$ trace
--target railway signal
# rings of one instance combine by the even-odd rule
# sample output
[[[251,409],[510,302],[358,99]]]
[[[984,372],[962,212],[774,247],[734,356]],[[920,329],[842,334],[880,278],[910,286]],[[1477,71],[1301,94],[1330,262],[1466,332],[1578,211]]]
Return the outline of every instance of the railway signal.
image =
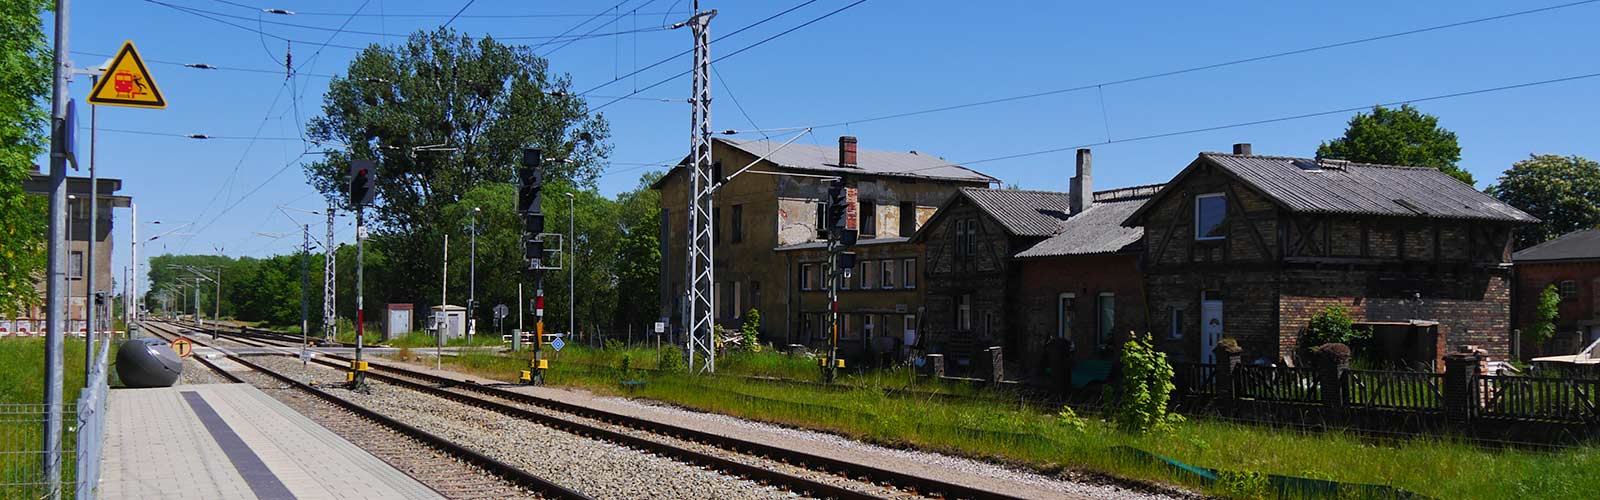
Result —
[[[364,242],[366,235],[364,224],[364,208],[372,203],[375,194],[374,183],[377,166],[376,161],[359,159],[351,161],[349,193],[349,199],[356,216],[356,247],[357,251],[356,294],[356,303],[357,307],[355,329],[356,346],[354,359],[351,363],[347,378],[348,387],[352,390],[366,391],[365,375],[368,370],[368,363],[362,360],[364,337],[364,302],[362,293],[364,281]]]
[[[372,204],[375,193],[374,186],[376,171],[376,163],[371,160],[351,160],[348,193],[351,206],[356,209]]]

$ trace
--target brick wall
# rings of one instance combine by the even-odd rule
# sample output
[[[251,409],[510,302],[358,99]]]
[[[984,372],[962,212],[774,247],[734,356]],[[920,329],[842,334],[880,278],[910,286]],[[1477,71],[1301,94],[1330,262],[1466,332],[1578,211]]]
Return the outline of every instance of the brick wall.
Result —
[[[1563,301],[1558,305],[1557,332],[1578,332],[1582,326],[1591,326],[1600,323],[1600,261],[1566,262],[1517,263],[1516,268],[1516,282],[1513,296],[1515,303],[1515,327],[1525,331],[1531,330],[1539,295],[1545,287],[1567,280],[1575,281],[1577,286],[1577,296]],[[1569,352],[1551,354],[1571,354]],[[1530,351],[1530,355],[1538,354]]]
[[[1097,349],[1098,317],[1097,300],[1101,293],[1114,293],[1115,319],[1113,326],[1113,347],[1130,332],[1148,332],[1143,278],[1137,267],[1137,256],[1112,254],[1062,257],[1018,261],[1017,297],[1013,304],[1013,333],[1015,346],[1007,355],[1008,360],[1019,360],[1026,373],[1040,373],[1039,369],[1048,359],[1050,342],[1056,337],[1060,323],[1058,301],[1062,293],[1075,294],[1071,336],[1078,348],[1074,359],[1109,358],[1114,355],[1114,348],[1102,352]]]
[[[1335,305],[1347,307],[1355,321],[1403,321],[1414,319],[1438,321],[1448,351],[1467,344],[1482,346],[1493,358],[1504,359],[1510,354],[1509,316],[1510,312],[1509,276],[1502,270],[1460,271],[1436,270],[1423,274],[1391,270],[1292,269],[1283,271],[1280,279],[1282,294],[1280,299],[1279,350],[1281,356],[1291,355],[1296,348],[1299,336],[1313,314]]]
[[[948,212],[923,229],[926,233],[923,243],[926,266],[924,295],[927,302],[926,340],[930,351],[952,354],[952,371],[960,372],[972,350],[1004,344],[1008,327],[1009,277],[1013,272],[1009,258],[1013,251],[1013,242],[1002,226],[962,198],[947,208]],[[975,256],[959,257],[955,249],[956,242],[955,221],[973,219],[979,221]],[[971,295],[971,330],[961,329],[957,326],[958,298],[963,295]]]

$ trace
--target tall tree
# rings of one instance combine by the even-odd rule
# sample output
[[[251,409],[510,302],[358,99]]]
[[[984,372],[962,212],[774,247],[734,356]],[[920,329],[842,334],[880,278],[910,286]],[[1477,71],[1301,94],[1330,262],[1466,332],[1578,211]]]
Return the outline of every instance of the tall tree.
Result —
[[[650,187],[663,176],[663,172],[653,172],[642,175],[635,190],[618,195],[620,229],[622,234],[617,257],[618,299],[617,322],[619,326],[652,324],[659,315],[660,241],[661,220],[659,214],[660,192]]]
[[[1544,154],[1516,162],[1492,185],[1485,190],[1489,194],[1540,219],[1541,223],[1520,228],[1515,239],[1518,248],[1528,247],[1573,231],[1600,227],[1600,163],[1578,156],[1565,156]]]
[[[1359,113],[1350,120],[1343,136],[1321,144],[1316,152],[1319,158],[1341,159],[1358,162],[1396,165],[1433,167],[1470,185],[1475,183],[1472,175],[1456,166],[1462,154],[1455,134],[1439,126],[1437,117],[1423,113],[1407,104],[1397,109],[1375,106],[1371,113]]]
[[[458,227],[460,220],[447,220],[440,210],[461,200],[471,188],[485,182],[510,182],[524,146],[541,147],[545,156],[567,160],[547,164],[550,177],[590,186],[608,152],[609,129],[603,118],[590,115],[585,101],[571,93],[569,76],[550,74],[548,63],[526,47],[504,45],[491,38],[475,39],[447,29],[414,33],[399,46],[368,46],[350,64],[344,77],[331,80],[321,115],[312,120],[308,131],[312,139],[341,147],[325,149],[325,158],[304,168],[313,186],[326,195],[342,200],[351,158],[377,159],[376,204],[369,213],[375,236],[371,243],[386,255],[391,272],[383,277],[369,275],[367,283],[381,287],[383,296],[405,302],[422,302],[417,292],[438,288],[441,226]]]
[[[51,51],[43,31],[42,16],[51,4],[44,0],[12,0],[0,3],[0,229],[0,293],[0,316],[13,316],[40,302],[35,281],[42,276],[46,262],[46,198],[25,194],[21,184],[30,176],[34,159],[45,150],[49,119],[44,100],[50,90],[51,66]]]

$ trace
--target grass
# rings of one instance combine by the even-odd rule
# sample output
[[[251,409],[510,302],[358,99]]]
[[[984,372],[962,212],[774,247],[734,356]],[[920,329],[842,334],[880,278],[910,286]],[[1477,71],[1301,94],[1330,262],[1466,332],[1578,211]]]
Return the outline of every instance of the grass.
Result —
[[[1490,450],[1447,439],[1429,438],[1381,442],[1338,432],[1310,433],[1206,420],[1190,420],[1168,434],[1135,435],[1116,430],[1112,424],[1091,417],[1081,431],[1060,422],[1054,412],[999,398],[980,401],[908,397],[895,391],[910,386],[911,375],[902,371],[858,374],[841,380],[849,389],[757,382],[728,376],[700,377],[679,373],[635,371],[625,375],[615,368],[626,355],[634,367],[653,368],[658,361],[654,349],[598,350],[569,348],[554,356],[546,383],[656,400],[699,410],[834,433],[883,445],[911,447],[1021,465],[1048,472],[1063,468],[1103,473],[1125,478],[1184,484],[1214,495],[1237,498],[1256,498],[1261,473],[1358,483],[1388,485],[1437,498],[1592,498],[1600,479],[1591,472],[1600,466],[1600,448],[1589,446],[1557,451]],[[528,364],[526,353],[510,356],[475,351],[447,361],[473,374],[511,381]],[[1194,465],[1231,471],[1227,480],[1206,487],[1128,455],[1123,446],[1145,450]],[[797,365],[760,358],[739,364],[732,355],[719,359],[719,374],[737,370],[750,374],[801,373]],[[977,392],[972,387],[917,384],[920,389],[942,392]],[[643,387],[624,390],[617,381],[623,378],[648,380]]]
[[[392,338],[382,344],[392,347],[421,348],[436,346],[436,338],[432,333],[424,331],[414,331],[404,336]],[[470,343],[465,337],[450,339],[445,343],[445,347],[480,346],[498,346],[504,343],[498,335],[488,334],[490,335],[476,335]]]
[[[30,405],[0,409],[0,496],[9,498],[15,495],[35,496],[31,486],[4,486],[5,483],[32,481],[40,475],[40,456],[36,453],[42,446],[42,406],[44,391],[44,376],[45,338],[6,338],[0,340],[0,386],[0,405]],[[69,337],[64,341],[63,401],[75,403],[84,383],[84,340]],[[64,414],[63,449],[68,451],[63,466],[63,483],[69,487],[75,476],[75,470],[70,451],[75,448],[76,438],[74,414]],[[115,358],[115,342],[110,357]]]

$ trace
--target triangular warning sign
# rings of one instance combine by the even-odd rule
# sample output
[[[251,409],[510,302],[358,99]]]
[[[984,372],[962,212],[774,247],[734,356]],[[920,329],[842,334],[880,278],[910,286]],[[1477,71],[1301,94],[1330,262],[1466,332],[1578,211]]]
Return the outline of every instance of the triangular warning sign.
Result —
[[[162,109],[166,107],[166,101],[161,93],[131,41],[126,41],[106,71],[101,77],[88,98],[90,104]]]

